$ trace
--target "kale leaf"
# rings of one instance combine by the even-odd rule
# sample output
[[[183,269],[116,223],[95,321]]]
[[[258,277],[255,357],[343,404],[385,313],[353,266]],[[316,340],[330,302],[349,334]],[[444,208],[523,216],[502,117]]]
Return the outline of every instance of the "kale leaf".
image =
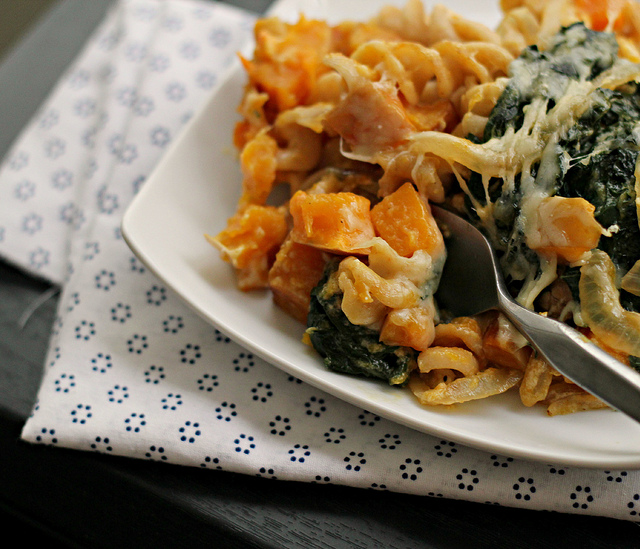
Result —
[[[379,341],[379,332],[368,327],[355,325],[350,322],[341,308],[342,294],[337,282],[338,259],[328,262],[323,278],[311,292],[311,300],[306,332],[314,348],[323,358],[326,366],[333,371],[376,378],[388,381],[392,385],[404,385],[408,380],[410,371],[416,367],[417,352],[411,348],[387,345]]]
[[[635,186],[635,171],[638,158],[638,145],[633,133],[640,121],[640,87],[635,83],[629,83],[620,90],[598,90],[606,99],[606,108],[599,107],[600,113],[586,112],[561,145],[575,161],[565,173],[558,190],[558,195],[583,198],[595,206],[594,216],[603,227],[611,229],[611,235],[601,237],[598,247],[607,253],[621,273],[626,273],[640,258],[640,228],[638,221]],[[621,291],[620,301],[624,309],[640,313],[640,297]],[[576,275],[566,275],[562,277],[567,281]],[[579,299],[572,288],[575,299]]]
[[[611,236],[601,238],[599,246],[623,272],[627,272],[640,257],[640,232],[635,201],[635,168],[638,155],[638,148],[632,132],[640,120],[640,91],[637,84],[628,84],[624,92],[607,92],[609,107],[596,123],[587,112],[573,129],[569,137],[561,142],[561,146],[576,160],[565,174],[558,191],[559,196],[582,197],[595,206],[595,218],[606,228],[614,228]],[[579,161],[581,157],[587,160]]]
[[[589,97],[589,108],[557,143],[557,179],[551,191],[559,196],[583,198],[595,206],[595,217],[602,226],[611,230],[610,235],[601,237],[598,247],[605,251],[624,275],[640,257],[640,232],[636,202],[635,177],[640,135],[640,85],[631,82],[614,90],[597,88]],[[589,30],[580,22],[563,29],[555,36],[546,50],[541,51],[535,46],[528,47],[510,66],[510,79],[491,113],[481,142],[502,137],[508,130],[517,131],[522,125],[527,107],[535,100],[545,99],[547,111],[560,101],[572,82],[592,80],[617,62],[618,45],[613,34]],[[488,192],[492,204],[497,232],[493,245],[504,253],[502,261],[510,266],[511,273],[519,273],[518,262],[534,266],[539,264],[537,257],[526,245],[521,226],[517,222],[522,198],[517,178],[514,187],[507,190],[499,177],[490,181]],[[486,201],[481,176],[473,172],[468,185],[471,195],[484,206]],[[562,275],[578,302],[579,268],[567,268]],[[640,311],[640,298],[621,291],[621,303],[627,310]],[[543,170],[539,165],[533,167],[531,175],[535,178],[537,169]]]
[[[613,65],[616,59],[618,48],[614,35],[590,30],[581,23],[576,23],[562,29],[554,38],[546,50],[541,52],[536,45],[525,48],[519,57],[510,66],[510,80],[493,109],[484,131],[484,140],[503,136],[508,128],[519,129],[524,118],[524,107],[532,102],[534,98],[545,98],[549,100],[547,107],[550,110],[563,95],[572,80],[591,80]]]

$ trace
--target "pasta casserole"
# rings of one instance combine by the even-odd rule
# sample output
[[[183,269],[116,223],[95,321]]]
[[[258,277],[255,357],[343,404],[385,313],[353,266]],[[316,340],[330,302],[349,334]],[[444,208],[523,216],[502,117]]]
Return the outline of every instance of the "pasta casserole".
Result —
[[[247,77],[233,137],[242,171],[241,194],[236,211],[219,234],[205,236],[234,269],[240,290],[270,290],[277,305],[306,326],[304,337],[333,371],[371,377],[410,390],[423,406],[451,405],[515,390],[524,406],[543,405],[550,416],[605,407],[603,403],[564,377],[533,352],[529,344],[499,312],[454,318],[438,305],[437,290],[447,254],[445,236],[431,214],[431,203],[439,204],[474,222],[488,237],[498,254],[510,291],[521,305],[569,324],[629,367],[640,368],[640,163],[640,5],[634,0],[501,0],[502,18],[494,30],[469,20],[440,4],[427,11],[420,0],[410,0],[401,8],[387,6],[368,22],[345,21],[335,25],[301,16],[294,24],[270,16],[256,22],[254,56],[241,59]]]

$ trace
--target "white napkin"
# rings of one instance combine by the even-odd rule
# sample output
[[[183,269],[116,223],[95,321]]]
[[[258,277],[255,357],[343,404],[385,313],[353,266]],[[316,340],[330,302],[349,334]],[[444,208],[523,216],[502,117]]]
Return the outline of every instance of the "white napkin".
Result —
[[[331,483],[527,508],[637,520],[640,509],[640,472],[594,470],[548,465],[487,453],[414,431],[343,402],[289,376],[252,355],[198,318],[136,259],[120,236],[119,225],[126,207],[187,119],[199,108],[250,33],[254,16],[225,5],[195,0],[122,0],[113,8],[7,156],[0,170],[0,252],[4,259],[63,287],[39,397],[21,435],[25,441],[184,465],[225,470],[283,480]]]

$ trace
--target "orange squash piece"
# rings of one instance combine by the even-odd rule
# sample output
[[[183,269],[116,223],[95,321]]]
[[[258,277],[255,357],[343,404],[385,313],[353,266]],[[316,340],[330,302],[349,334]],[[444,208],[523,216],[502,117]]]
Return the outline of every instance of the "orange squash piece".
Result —
[[[586,17],[588,23],[593,30],[601,31],[605,30],[610,23],[610,18],[616,19],[626,2],[626,0],[575,0],[575,5]]]
[[[349,192],[309,194],[303,191],[297,191],[290,200],[290,210],[293,220],[292,238],[295,242],[308,245],[329,252],[341,254],[366,254],[370,252],[369,241],[374,238],[375,233],[370,214],[370,201],[365,197]]]
[[[294,318],[306,324],[310,301],[311,290],[316,286],[322,277],[325,265],[324,255],[322,251],[316,248],[295,242],[291,238],[287,238],[276,255],[275,261],[269,272],[269,286],[272,292],[274,301],[278,306]]]
[[[439,256],[444,250],[444,241],[441,233],[427,205],[421,198],[411,183],[407,182],[391,194],[387,196],[372,208],[371,216],[376,232],[380,236],[401,256],[410,257],[417,250],[426,250],[432,257]]]
[[[316,84],[318,74],[327,69],[322,63],[322,58],[328,51],[331,41],[331,30],[324,22],[307,19],[302,17],[296,24],[286,24],[276,32],[269,19],[259,20],[255,27],[256,48],[253,61],[241,57],[242,63],[250,78],[251,83],[259,90],[268,93],[272,108],[279,112],[304,104]]]
[[[603,230],[599,223],[594,218],[595,207],[583,198],[569,198],[558,196],[553,196],[542,200],[537,212],[537,216],[532,225],[532,230],[527,231],[527,245],[542,255],[556,255],[559,260],[571,263],[578,260],[587,252],[596,247]]]
[[[276,170],[277,166],[276,157],[278,146],[276,140],[263,131],[245,145],[240,156],[240,164],[243,177],[243,193],[239,204],[256,204],[261,205],[265,203],[271,192],[276,178]]]
[[[237,269],[247,269],[269,255],[275,255],[275,251],[279,248],[286,237],[288,229],[286,217],[286,213],[281,209],[269,206],[250,205],[229,219],[227,227],[214,237],[205,234],[207,240],[220,251],[223,260],[230,262]]]

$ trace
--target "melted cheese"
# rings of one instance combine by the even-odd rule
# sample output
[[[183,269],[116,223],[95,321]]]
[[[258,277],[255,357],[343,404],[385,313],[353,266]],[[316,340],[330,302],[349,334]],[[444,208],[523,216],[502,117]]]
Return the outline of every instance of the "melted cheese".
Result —
[[[603,140],[590,155],[573,158],[558,145],[583,115],[603,100],[596,90],[601,87],[612,88],[633,80],[640,80],[640,67],[625,60],[619,60],[595,80],[585,80],[588,75],[580,74],[581,80],[545,78],[542,94],[535,96],[523,110],[524,118],[522,125],[517,131],[509,127],[501,137],[478,144],[451,135],[434,132],[422,132],[412,136],[410,148],[417,157],[429,154],[440,156],[453,166],[459,164],[481,175],[485,194],[484,205],[472,195],[463,179],[459,178],[460,185],[469,197],[481,223],[496,247],[501,248],[496,225],[496,204],[489,199],[489,186],[492,178],[503,179],[502,196],[515,195],[517,177],[519,177],[519,214],[515,221],[514,234],[520,235],[526,245],[539,224],[537,213],[542,202],[555,194],[555,186],[559,177],[575,162],[588,162],[592,156],[610,149],[611,143]],[[540,257],[540,264],[533,264],[521,256],[511,257],[502,265],[506,275],[525,282],[517,298],[520,303],[531,308],[536,297],[556,278],[557,262],[552,258]],[[522,94],[526,93],[538,75],[529,64],[517,61],[512,64],[511,84]],[[636,169],[636,195],[640,186]],[[548,97],[554,98],[554,104],[550,104]],[[581,66],[576,57],[576,66]],[[570,60],[572,53],[566,54]]]

